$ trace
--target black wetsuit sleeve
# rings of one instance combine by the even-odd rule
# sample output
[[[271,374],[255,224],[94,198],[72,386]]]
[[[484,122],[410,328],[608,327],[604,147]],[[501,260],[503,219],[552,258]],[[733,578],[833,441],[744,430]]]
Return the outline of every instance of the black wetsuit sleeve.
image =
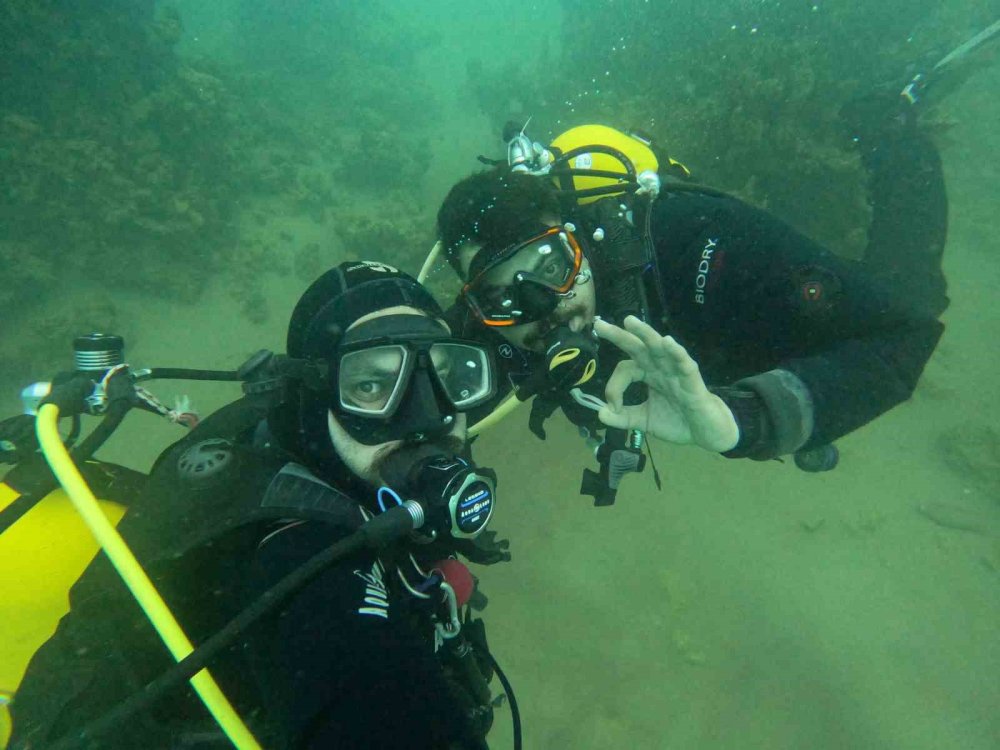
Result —
[[[280,717],[282,746],[305,749],[334,748],[341,749],[440,748],[460,747],[461,725],[448,699],[449,689],[429,638],[415,629],[398,601],[384,589],[389,575],[372,556],[354,558],[328,570],[299,593],[282,612],[255,632],[248,651],[254,655],[253,671],[270,713]],[[331,543],[330,527],[311,522],[294,525],[269,537],[259,547],[247,588],[250,596],[258,595]]]
[[[736,200],[698,194],[676,194],[659,199],[653,223],[660,273],[666,292],[672,332],[697,360],[709,385],[733,386],[754,394],[771,419],[770,445],[746,446],[742,454],[762,458],[829,443],[872,420],[910,396],[944,328],[931,311],[922,312],[904,304],[865,265],[840,258],[772,216]]]

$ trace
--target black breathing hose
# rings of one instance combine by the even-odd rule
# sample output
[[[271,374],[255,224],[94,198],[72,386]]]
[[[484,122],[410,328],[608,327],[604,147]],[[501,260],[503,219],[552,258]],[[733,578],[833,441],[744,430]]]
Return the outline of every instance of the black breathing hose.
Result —
[[[635,168],[630,159],[621,151],[613,147],[602,144],[593,144],[591,145],[579,146],[558,155],[553,162],[553,171],[559,170],[559,165],[566,164],[573,158],[582,154],[602,153],[610,156],[617,160],[625,168],[628,178],[634,181],[636,177],[636,173]]]
[[[237,371],[211,370],[180,368],[151,368],[148,375],[149,379],[215,381],[236,382],[242,379]]]
[[[366,548],[380,549],[403,537],[416,527],[415,518],[421,516],[423,510],[411,509],[409,503],[393,508],[373,518],[352,534],[315,555],[264,593],[183,659],[111,710],[79,730],[69,733],[48,746],[48,750],[73,750],[90,740],[100,737],[137,713],[144,710],[204,669],[211,660],[234,643],[243,631],[277,608],[333,564]],[[115,399],[110,402],[103,420],[71,453],[75,461],[81,462],[90,458],[119,427],[132,406],[128,399]],[[151,378],[232,381],[240,379],[236,372],[157,368],[150,371]],[[515,750],[521,750],[522,743],[520,715],[512,687],[493,656],[486,652],[511,704]],[[74,382],[49,398],[69,411],[72,404],[80,403],[89,390],[80,382]]]
[[[626,182],[630,181],[634,183],[636,180],[627,173],[609,170],[602,170],[586,168],[567,168],[552,169],[549,173],[550,176],[555,177],[567,176],[576,177],[601,177],[621,180],[622,182]]]
[[[264,593],[186,657],[111,710],[79,730],[65,736],[48,746],[48,750],[73,750],[88,740],[98,738],[139,712],[147,709],[169,692],[177,688],[207,666],[208,662],[235,642],[242,632],[275,609],[333,564],[366,548],[377,549],[384,547],[413,530],[415,521],[406,506],[397,506],[375,517],[354,533],[315,555]],[[520,714],[512,686],[493,655],[487,651],[487,656],[508,698],[511,709],[515,750],[522,749],[522,732]]]
[[[352,534],[315,555],[264,593],[254,602],[238,614],[185,658],[165,671],[161,675],[111,710],[81,729],[61,738],[49,746],[48,750],[73,750],[83,741],[100,736],[116,727],[136,713],[148,708],[167,693],[187,681],[205,667],[209,661],[234,643],[245,629],[274,610],[315,578],[331,565],[366,548],[381,548],[410,532],[414,527],[413,518],[406,506],[395,506],[383,514],[376,516]]]
[[[493,655],[487,651],[486,654],[508,698],[511,710],[513,729],[514,746],[515,750],[522,750],[522,730],[520,714],[512,686]]]
[[[75,462],[80,462],[90,459],[95,452],[106,442],[120,425],[133,405],[125,400],[114,400],[109,405],[106,413],[101,421],[93,431],[70,452]]]

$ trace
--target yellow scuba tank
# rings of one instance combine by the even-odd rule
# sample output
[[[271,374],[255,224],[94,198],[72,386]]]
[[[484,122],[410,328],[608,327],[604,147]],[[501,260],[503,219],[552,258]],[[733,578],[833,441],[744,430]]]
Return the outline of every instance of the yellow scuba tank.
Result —
[[[0,748],[5,747],[11,732],[9,707],[34,652],[54,633],[59,621],[69,610],[68,591],[98,552],[99,547],[62,488],[50,492],[0,535],[0,647]],[[0,481],[0,514],[23,494],[5,481]],[[101,499],[101,508],[111,522],[117,524],[125,512],[125,505]]]
[[[689,171],[682,163],[662,154],[663,165],[652,147],[651,141],[633,132],[625,132],[603,125],[592,124],[574,127],[557,136],[550,145],[553,152],[562,156],[572,154],[565,165],[571,172],[567,175],[560,175],[557,179],[557,185],[564,190],[582,191],[612,186],[619,182],[614,177],[583,174],[575,174],[575,170],[595,170],[617,173],[625,178],[631,168],[633,177],[645,172],[656,173],[662,169],[671,171],[685,178],[691,176]],[[579,197],[577,202],[583,206],[614,192]],[[590,150],[590,146],[603,147],[604,151]]]
[[[659,166],[657,158],[647,143],[611,127],[593,124],[575,127],[557,136],[552,142],[550,148],[557,149],[559,154],[567,154],[578,149],[600,144],[619,152],[628,159],[636,174],[649,170],[656,172]],[[620,158],[607,153],[586,150],[568,159],[567,167],[573,170],[598,170],[622,173],[627,168]],[[583,175],[573,175],[568,178],[572,185],[559,185],[565,189],[582,190],[616,184],[614,178]],[[580,204],[590,203],[603,196],[590,196],[579,199]]]
[[[75,371],[57,386],[47,382],[33,384],[21,392],[26,412],[1,422],[6,434],[0,434],[0,459],[15,466],[0,482],[0,590],[4,595],[0,608],[0,628],[8,628],[0,640],[0,748],[6,747],[12,733],[10,705],[17,706],[17,692],[35,652],[54,634],[61,619],[70,611],[68,593],[100,550],[105,554],[177,662],[181,661],[195,649],[116,528],[131,500],[140,496],[147,482],[146,474],[89,458],[108,439],[131,409],[139,407],[193,429],[198,423],[197,415],[185,408],[167,409],[152,394],[136,385],[139,378],[123,361],[124,342],[119,336],[94,333],[74,339]],[[187,680],[230,741],[241,750],[257,750],[261,748],[207,670],[203,668]],[[239,372],[160,369],[147,370],[143,376],[240,381]],[[76,449],[75,457],[68,450],[79,434],[79,414],[103,414],[103,420]],[[61,409],[75,422],[68,438],[59,433]],[[58,744],[73,742],[64,736]]]

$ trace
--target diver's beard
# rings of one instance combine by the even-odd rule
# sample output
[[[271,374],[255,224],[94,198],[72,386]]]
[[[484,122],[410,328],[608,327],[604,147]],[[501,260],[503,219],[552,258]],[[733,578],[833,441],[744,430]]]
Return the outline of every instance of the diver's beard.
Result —
[[[377,451],[372,463],[372,471],[380,483],[395,489],[404,489],[408,481],[410,470],[419,462],[425,459],[444,455],[451,457],[459,456],[465,448],[465,441],[455,435],[447,435],[430,441],[418,443],[404,442],[387,445]]]
[[[524,340],[523,344],[524,348],[533,351],[541,351],[544,347],[543,341],[545,337],[553,327],[547,320],[541,323],[537,331],[527,336]]]

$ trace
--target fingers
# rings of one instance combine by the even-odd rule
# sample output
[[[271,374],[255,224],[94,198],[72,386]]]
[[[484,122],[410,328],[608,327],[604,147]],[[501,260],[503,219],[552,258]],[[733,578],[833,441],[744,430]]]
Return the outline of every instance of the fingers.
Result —
[[[645,353],[652,358],[668,361],[670,368],[674,369],[689,358],[685,350],[670,336],[662,336],[651,326],[634,316],[627,316],[623,323],[626,333],[631,334]]]
[[[598,418],[605,426],[620,429],[645,429],[647,423],[646,404],[629,406],[615,412],[609,407],[604,407],[598,413]]]
[[[635,359],[644,353],[645,347],[641,340],[633,334],[617,326],[596,318],[593,328],[600,338],[608,341],[626,353],[630,358]]]
[[[671,336],[661,336],[653,327],[633,316],[628,316],[624,322],[624,329],[601,320],[595,320],[594,328],[599,337],[609,341],[625,352],[634,361],[651,373],[682,378],[686,387],[697,393],[703,391],[705,387],[700,375],[698,365],[682,346]]]
[[[623,322],[625,330],[635,336],[646,347],[652,350],[658,349],[663,340],[670,337],[663,337],[651,326],[634,316],[628,315]]]
[[[672,374],[683,376],[698,374],[698,368],[697,364],[684,348],[671,336],[660,336],[655,329],[633,316],[628,316],[624,322],[625,328],[639,339],[652,358],[657,360],[656,365],[658,369],[664,369]]]
[[[687,374],[698,371],[698,366],[694,359],[688,354],[687,350],[674,339],[668,336],[664,338],[662,344],[665,351],[671,357],[674,362],[677,371]]]
[[[702,378],[699,366],[681,345],[671,338],[667,338],[664,342],[664,353],[669,359],[674,373],[678,380],[682,391],[691,396],[701,397],[708,389]]]
[[[632,383],[642,379],[646,373],[632,360],[624,360],[619,362],[606,384],[605,394],[608,405],[613,411],[619,412],[622,408],[624,392]]]

